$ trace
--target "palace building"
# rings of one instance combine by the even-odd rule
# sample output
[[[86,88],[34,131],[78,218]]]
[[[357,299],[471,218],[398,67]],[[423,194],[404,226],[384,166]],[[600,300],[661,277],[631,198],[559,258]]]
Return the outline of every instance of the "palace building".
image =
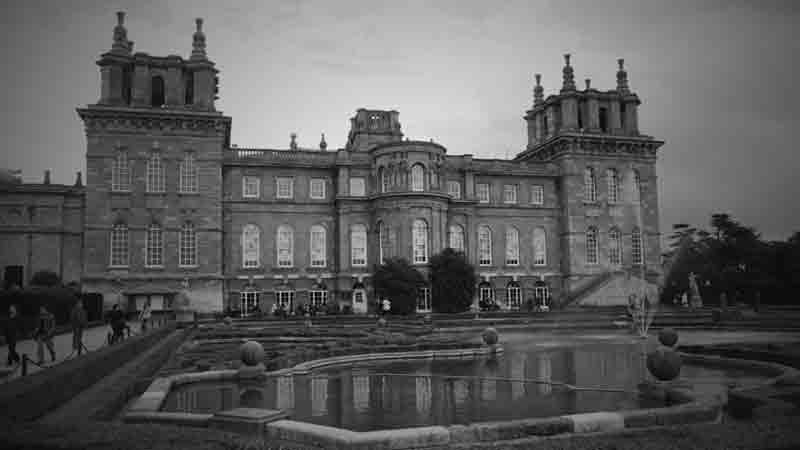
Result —
[[[85,125],[87,143],[81,266],[80,278],[83,291],[103,293],[107,306],[121,300],[128,308],[138,308],[149,299],[155,308],[170,308],[178,293],[184,293],[193,308],[205,312],[232,310],[243,314],[285,305],[338,303],[362,314],[377,307],[370,274],[386,257],[404,257],[424,272],[431,256],[449,247],[463,251],[479,273],[478,299],[495,302],[503,309],[524,308],[529,300],[555,307],[572,303],[602,304],[621,300],[610,287],[626,282],[653,283],[659,278],[660,260],[655,154],[663,142],[640,133],[638,126],[639,97],[630,90],[622,59],[618,61],[615,89],[578,88],[567,54],[559,92],[545,96],[537,73],[531,108],[523,114],[529,141],[513,159],[484,159],[462,154],[437,142],[413,140],[403,134],[397,110],[358,109],[350,120],[348,140],[343,148],[329,148],[323,135],[317,149],[299,148],[293,135],[288,149],[240,148],[230,143],[232,119],[216,109],[219,70],[208,57],[202,19],[197,20],[190,57],[156,56],[134,51],[124,24],[124,13],[119,13],[110,50],[99,56],[100,94],[98,102],[76,110]],[[430,290],[420,290],[418,310],[431,310]]]

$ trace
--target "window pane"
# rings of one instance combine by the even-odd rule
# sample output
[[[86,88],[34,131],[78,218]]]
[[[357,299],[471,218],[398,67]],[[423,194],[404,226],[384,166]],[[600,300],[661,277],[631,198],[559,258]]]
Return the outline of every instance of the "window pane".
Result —
[[[119,150],[112,164],[112,191],[126,191],[130,190],[130,177],[129,162],[127,156],[127,152]]]
[[[425,172],[424,167],[420,164],[413,165],[411,170],[412,186],[412,191],[424,191],[424,176]]]
[[[484,183],[479,183],[476,187],[477,192],[477,196],[480,203],[490,203],[490,192],[489,185]]]
[[[277,234],[278,264],[279,267],[293,267],[293,230],[286,226],[280,226]]]
[[[546,236],[545,230],[541,228],[535,228],[533,237],[534,257],[534,265],[540,265],[538,266],[546,265],[546,257],[547,253]]]
[[[479,265],[491,265],[492,260],[491,255],[491,230],[487,227],[484,226],[479,228],[478,233],[478,242],[479,246],[478,250],[479,254]]]
[[[293,196],[293,178],[287,177],[277,177],[277,198],[287,199],[291,199]]]
[[[584,201],[589,202],[596,202],[596,184],[594,171],[591,167],[584,170]]]
[[[460,182],[456,181],[448,181],[448,194],[455,199],[460,199],[461,197],[461,188],[460,190],[461,185]]]
[[[146,171],[146,188],[147,192],[155,193],[164,192],[164,182],[162,162],[160,155],[154,152],[150,156],[147,162]]]
[[[643,263],[643,257],[642,246],[641,233],[638,228],[634,228],[632,232],[631,238],[632,242],[632,263],[637,265]]]
[[[517,185],[504,185],[504,203],[512,203],[512,204],[517,202]]]
[[[519,234],[516,228],[511,227],[506,229],[506,265],[519,265]]]
[[[122,224],[118,224],[113,227],[111,235],[111,266],[128,266],[128,227]]]
[[[543,186],[539,185],[533,185],[532,188],[531,200],[533,204],[540,205],[544,205],[544,193]]]
[[[310,189],[310,197],[313,199],[325,199],[325,179],[312,179]]]
[[[326,264],[326,231],[324,227],[320,226],[313,226],[310,235],[311,244],[310,242],[311,252],[311,267],[324,267]]]
[[[146,239],[146,257],[145,266],[160,266],[163,264],[162,257],[162,234],[159,226],[153,225],[148,228]]]
[[[612,228],[609,232],[609,260],[610,264],[615,265],[621,265],[621,253],[620,236],[620,232],[616,228]]]
[[[412,234],[413,238],[413,251],[414,249],[413,257],[414,263],[427,263],[428,257],[428,236],[427,223],[423,220],[415,220],[413,224]]]
[[[598,264],[598,251],[597,232],[595,228],[588,228],[586,235],[586,259],[588,264]]]
[[[248,198],[258,198],[260,189],[260,178],[253,176],[244,176],[243,179],[243,197]]]
[[[182,227],[180,235],[180,247],[179,264],[182,266],[192,266],[196,265],[196,237],[193,225],[191,223],[187,223]]]
[[[365,181],[363,177],[350,177],[350,196],[358,197],[365,196]]]
[[[366,266],[366,261],[367,257],[366,252],[366,246],[367,242],[366,229],[363,225],[356,225],[351,228],[351,265],[356,266]]]
[[[459,225],[452,225],[449,230],[449,247],[455,250],[460,251],[464,251],[465,246],[464,239],[464,233],[463,228]]]
[[[197,171],[195,166],[194,155],[191,153],[186,153],[183,160],[180,165],[180,175],[179,173],[180,180],[179,184],[181,193],[197,193]]]
[[[242,242],[243,264],[244,268],[254,268],[259,266],[260,260],[260,230],[254,225],[248,225],[243,229]]]
[[[609,202],[617,202],[619,194],[617,174],[616,170],[612,169],[608,169],[606,175],[607,179],[608,199]]]

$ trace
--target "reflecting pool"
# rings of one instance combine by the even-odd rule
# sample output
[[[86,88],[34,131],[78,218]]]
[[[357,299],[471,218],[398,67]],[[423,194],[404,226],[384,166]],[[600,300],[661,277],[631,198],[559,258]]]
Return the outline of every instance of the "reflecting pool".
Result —
[[[640,397],[636,386],[646,379],[643,345],[639,341],[618,341],[565,346],[543,346],[509,343],[504,354],[494,358],[366,363],[319,370],[306,375],[283,376],[257,381],[205,382],[180,386],[169,393],[162,411],[210,413],[237,407],[277,408],[288,411],[292,419],[360,431],[432,425],[464,424],[474,422],[552,416],[573,413],[664,406],[654,401]],[[727,383],[734,380],[741,384],[764,380],[764,375],[754,372],[689,365],[685,365],[681,376],[693,384],[695,390],[705,393],[723,392]],[[587,389],[575,390],[548,382],[563,383]]]

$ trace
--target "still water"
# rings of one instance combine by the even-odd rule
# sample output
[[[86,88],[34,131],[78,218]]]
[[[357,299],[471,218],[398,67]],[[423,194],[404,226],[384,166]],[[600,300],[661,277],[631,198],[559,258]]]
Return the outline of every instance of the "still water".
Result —
[[[360,431],[432,425],[442,425],[560,415],[572,413],[663,406],[652,401],[640,398],[636,393],[636,386],[646,378],[642,345],[630,342],[609,342],[565,347],[506,345],[506,354],[493,358],[455,360],[382,362],[319,370],[307,375],[275,377],[265,380],[197,383],[181,386],[169,393],[162,411],[209,413],[237,407],[277,408],[288,411],[292,419]],[[685,366],[681,376],[698,382],[697,389],[710,393],[723,392],[725,383],[731,380],[757,380],[758,375],[697,366]],[[583,388],[618,389],[622,392],[573,390],[543,382],[565,382]]]

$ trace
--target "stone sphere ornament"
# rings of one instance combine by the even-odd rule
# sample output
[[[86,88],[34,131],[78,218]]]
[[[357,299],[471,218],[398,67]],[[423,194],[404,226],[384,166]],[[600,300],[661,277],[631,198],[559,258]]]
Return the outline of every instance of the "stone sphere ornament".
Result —
[[[485,344],[492,346],[497,344],[499,340],[499,335],[496,329],[492,327],[487,327],[482,333],[482,337]]]
[[[382,317],[378,319],[378,323],[377,324],[379,328],[384,328],[387,326],[387,322],[385,318]]]
[[[240,358],[243,364],[247,366],[255,366],[263,362],[265,354],[263,347],[261,344],[255,341],[247,341],[240,346]]]
[[[682,362],[680,355],[674,350],[665,346],[661,346],[649,353],[646,359],[646,365],[649,371],[654,377],[660,381],[671,381],[678,377],[680,373]]]
[[[678,340],[678,335],[675,330],[670,328],[666,328],[661,330],[658,335],[658,339],[661,344],[667,347],[673,348]]]

